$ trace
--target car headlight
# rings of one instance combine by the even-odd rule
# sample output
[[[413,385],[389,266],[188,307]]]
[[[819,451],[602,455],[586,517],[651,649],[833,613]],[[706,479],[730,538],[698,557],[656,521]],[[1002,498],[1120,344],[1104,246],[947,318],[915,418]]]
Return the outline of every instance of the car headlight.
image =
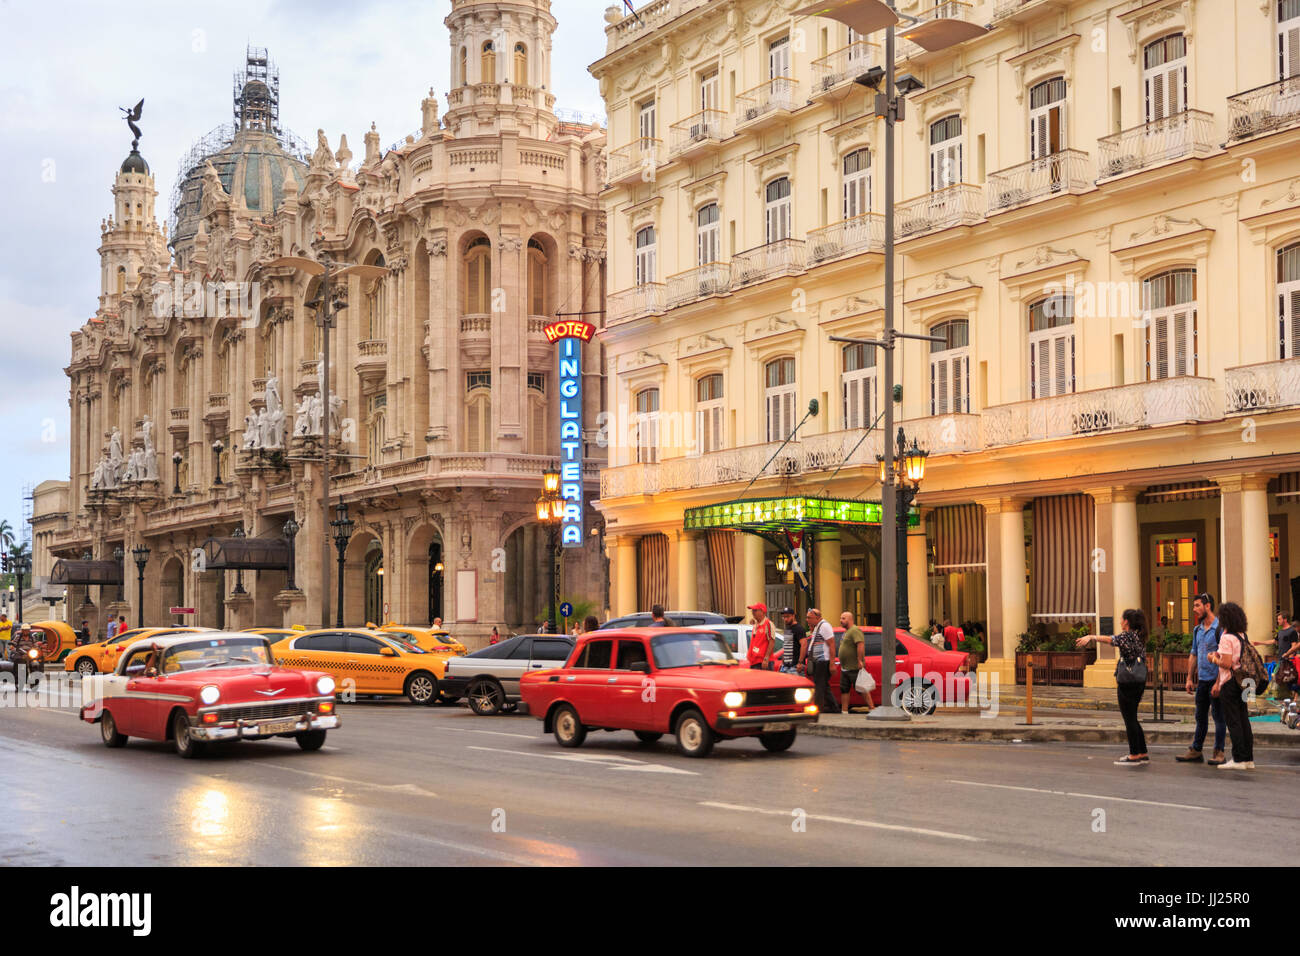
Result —
[[[332,676],[324,676],[317,679],[316,688],[319,695],[326,696],[333,695],[337,684]]]
[[[40,655],[40,650],[33,648],[28,650],[28,657],[34,660],[39,659]]]
[[[745,697],[744,693],[737,691],[731,691],[723,695],[723,700],[724,706],[734,709],[739,707],[743,704]]]
[[[218,687],[214,685],[207,685],[202,687],[199,693],[201,702],[206,705],[211,705],[216,703],[220,698],[220,691]]]
[[[812,688],[803,687],[795,688],[794,697],[796,703],[805,704],[812,700],[814,692]]]

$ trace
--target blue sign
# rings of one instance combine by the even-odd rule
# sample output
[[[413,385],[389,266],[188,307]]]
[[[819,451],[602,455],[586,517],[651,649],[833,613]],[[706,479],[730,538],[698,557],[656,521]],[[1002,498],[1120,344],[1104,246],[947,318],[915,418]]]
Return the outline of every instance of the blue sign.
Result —
[[[573,610],[573,605],[569,602],[563,602],[559,608],[561,616],[565,618],[572,616]]]
[[[549,340],[558,343],[559,354],[560,434],[560,497],[564,503],[559,539],[564,548],[584,547],[582,454],[583,446],[581,430],[582,422],[581,342],[590,340],[595,330],[589,323],[570,321],[553,323],[545,331]]]

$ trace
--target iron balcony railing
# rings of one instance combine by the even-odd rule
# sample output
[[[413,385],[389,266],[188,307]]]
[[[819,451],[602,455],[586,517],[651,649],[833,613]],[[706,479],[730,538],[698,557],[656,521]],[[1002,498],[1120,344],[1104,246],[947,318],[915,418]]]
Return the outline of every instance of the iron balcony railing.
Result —
[[[832,224],[809,232],[806,238],[809,264],[814,265],[862,252],[882,252],[884,239],[884,216],[869,213]]]
[[[736,96],[734,122],[737,128],[760,120],[774,113],[791,111],[804,104],[799,101],[799,82],[789,77],[776,77],[754,88]]]
[[[987,183],[988,211],[990,215],[1027,204],[1046,197],[1064,194],[1076,194],[1092,188],[1094,180],[1088,153],[1077,150],[1063,150],[1059,152],[989,174]]]
[[[1229,141],[1235,141],[1293,126],[1300,124],[1300,76],[1282,80],[1231,96],[1227,101],[1229,116]]]
[[[731,267],[729,263],[711,262],[668,277],[666,284],[666,303],[668,308],[675,308],[705,298],[729,292],[731,277]]]
[[[1237,414],[1300,405],[1300,358],[1294,358],[1225,369],[1225,400],[1227,414]]]
[[[607,321],[611,324],[645,315],[658,313],[664,311],[665,295],[665,288],[663,283],[646,283],[623,291],[610,294],[607,301]]]
[[[984,219],[985,205],[980,187],[968,184],[956,184],[899,204],[896,208],[896,235],[901,239],[920,235],[959,225],[972,225]]]
[[[1188,110],[1099,139],[1099,180],[1106,179],[1191,156],[1205,156],[1214,150],[1212,114],[1197,110]]]
[[[734,255],[731,265],[732,288],[736,289],[769,279],[801,272],[805,269],[805,244],[803,240],[783,239]]]
[[[607,172],[610,186],[635,177],[641,177],[646,181],[652,181],[654,177],[654,170],[662,161],[661,152],[662,142],[658,139],[643,137],[610,152]]]
[[[726,136],[724,125],[728,115],[722,110],[709,109],[700,111],[681,121],[670,126],[670,156],[674,157],[718,143]]]
[[[866,41],[858,40],[841,49],[812,61],[813,77],[811,93],[814,97],[847,83],[851,83],[869,70],[872,65],[880,61],[880,49],[878,45]]]

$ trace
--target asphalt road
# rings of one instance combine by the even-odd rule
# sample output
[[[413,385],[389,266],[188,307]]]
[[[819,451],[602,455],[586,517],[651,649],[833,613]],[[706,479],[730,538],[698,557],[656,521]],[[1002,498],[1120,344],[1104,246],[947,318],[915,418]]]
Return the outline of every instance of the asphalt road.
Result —
[[[1300,753],[1262,750],[1254,775],[1174,764],[1174,748],[1153,749],[1153,765],[1134,769],[1112,766],[1117,748],[1100,745],[859,741],[802,736],[787,754],[769,754],[755,741],[722,743],[703,761],[678,756],[669,738],[644,746],[629,733],[593,733],[580,750],[561,750],[531,716],[475,717],[462,707],[419,708],[402,702],[363,701],[340,707],[343,723],[319,753],[304,753],[289,739],[229,745],[194,761],[182,761],[166,745],[134,741],[112,752],[71,711],[5,708],[0,717],[0,865],[690,865],[921,865],[940,864],[1145,865],[1206,864],[1205,840],[1213,838],[1215,864],[1252,864],[1238,847],[1258,845],[1261,835],[1293,830]]]

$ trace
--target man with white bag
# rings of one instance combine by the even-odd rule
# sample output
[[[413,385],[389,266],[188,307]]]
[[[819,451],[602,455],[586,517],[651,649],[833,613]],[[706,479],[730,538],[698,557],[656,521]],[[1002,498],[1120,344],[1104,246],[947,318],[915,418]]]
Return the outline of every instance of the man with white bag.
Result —
[[[864,687],[871,677],[864,669],[864,648],[865,640],[862,631],[855,625],[853,615],[846,611],[841,614],[840,622],[844,630],[838,649],[841,670],[840,681],[840,690],[843,713],[849,713],[851,706],[851,695],[861,676],[865,675]],[[858,688],[866,703],[865,711],[870,713],[871,705],[869,693]]]

